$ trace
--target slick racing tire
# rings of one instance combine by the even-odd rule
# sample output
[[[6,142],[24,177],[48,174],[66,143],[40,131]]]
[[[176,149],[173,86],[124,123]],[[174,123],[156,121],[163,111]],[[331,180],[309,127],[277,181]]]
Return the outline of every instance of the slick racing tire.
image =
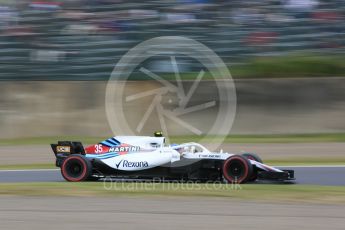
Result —
[[[64,178],[68,181],[74,182],[78,182],[87,180],[90,176],[92,172],[92,166],[90,162],[84,156],[77,154],[73,154],[69,156],[63,161],[63,162],[61,166],[61,173]]]
[[[256,154],[252,153],[245,153],[241,155],[247,158],[247,159],[256,161],[262,163],[263,163],[262,159]],[[254,165],[252,175],[249,177],[247,181],[250,182],[256,181],[258,172],[256,171],[258,171],[256,167]]]
[[[262,159],[256,154],[254,153],[244,153],[241,155],[247,158],[247,159],[254,160],[258,162],[263,163]]]
[[[230,183],[236,183],[241,184],[239,183],[244,183],[249,179],[253,172],[253,167],[252,165],[247,158],[241,155],[233,155],[224,161],[222,169],[223,175],[226,180]]]

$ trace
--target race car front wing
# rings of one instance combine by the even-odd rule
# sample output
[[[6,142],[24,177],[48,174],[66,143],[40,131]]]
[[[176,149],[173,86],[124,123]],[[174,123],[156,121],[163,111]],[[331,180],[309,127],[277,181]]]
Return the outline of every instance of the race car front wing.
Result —
[[[295,180],[294,174],[294,170],[282,170],[282,172],[268,171],[259,171],[258,174],[258,179],[265,180],[275,180],[280,181],[291,180]]]

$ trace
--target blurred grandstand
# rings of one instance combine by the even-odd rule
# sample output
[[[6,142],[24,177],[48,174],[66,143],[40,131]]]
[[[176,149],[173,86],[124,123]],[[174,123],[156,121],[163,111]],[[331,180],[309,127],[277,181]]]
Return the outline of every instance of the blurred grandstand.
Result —
[[[279,56],[293,52],[311,53],[319,55],[345,53],[344,44],[345,25],[344,21],[345,1],[341,0],[252,0],[248,1],[238,0],[139,0],[134,1],[118,0],[58,0],[52,1],[0,0],[0,80],[26,79],[47,80],[52,79],[85,80],[108,79],[115,63],[133,46],[147,39],[159,36],[179,35],[195,39],[203,43],[212,49],[229,65],[239,65],[247,62],[252,58],[266,56]]]

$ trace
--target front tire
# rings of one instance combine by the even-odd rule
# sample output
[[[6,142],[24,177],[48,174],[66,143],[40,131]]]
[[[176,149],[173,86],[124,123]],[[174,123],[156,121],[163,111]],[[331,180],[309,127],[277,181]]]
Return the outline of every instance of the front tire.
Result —
[[[222,169],[223,175],[226,180],[230,183],[236,183],[241,184],[239,183],[244,183],[249,179],[253,172],[253,167],[252,165],[246,157],[239,155],[233,155],[224,161]]]
[[[90,162],[84,156],[77,154],[73,154],[69,156],[63,161],[63,162],[61,166],[61,173],[65,180],[73,182],[78,182],[87,180],[90,176],[92,172],[92,166]]]
[[[241,155],[247,158],[247,159],[256,161],[260,163],[263,163],[262,159],[256,154],[254,153],[244,153]],[[256,166],[254,166],[253,169],[252,175],[248,178],[248,182],[253,182],[257,180],[258,174],[258,170]]]
[[[256,154],[254,153],[243,153],[242,156],[246,157],[248,159],[253,160],[258,162],[263,163],[262,159]]]

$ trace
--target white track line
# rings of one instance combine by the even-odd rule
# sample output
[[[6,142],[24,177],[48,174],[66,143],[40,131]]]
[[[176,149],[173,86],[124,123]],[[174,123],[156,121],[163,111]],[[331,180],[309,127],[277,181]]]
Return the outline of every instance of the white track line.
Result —
[[[19,170],[14,169],[10,169],[8,170],[0,170],[0,172],[34,172],[38,171],[37,172],[41,171],[45,172],[43,171],[57,171],[61,169],[17,169]]]
[[[291,167],[292,168],[342,168],[344,167],[345,169],[345,165],[282,165],[278,166],[273,166],[278,168],[280,167],[283,168]]]

